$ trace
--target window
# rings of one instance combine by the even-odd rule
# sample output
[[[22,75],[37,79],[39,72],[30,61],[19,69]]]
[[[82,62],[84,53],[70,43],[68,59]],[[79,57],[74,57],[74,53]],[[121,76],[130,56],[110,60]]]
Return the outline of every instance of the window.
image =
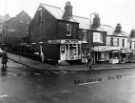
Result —
[[[66,36],[71,36],[72,32],[72,28],[71,24],[66,24],[66,27],[67,31]]]
[[[117,39],[115,36],[113,39],[113,46],[117,46],[117,42],[118,44]]]
[[[93,42],[103,43],[103,37],[101,33],[99,32],[93,32]]]
[[[112,47],[113,45],[113,37],[111,37],[110,44]]]
[[[132,42],[130,42],[130,50],[132,47]]]
[[[119,46],[119,38],[117,38],[117,46]]]
[[[122,39],[122,47],[125,47],[125,39]]]

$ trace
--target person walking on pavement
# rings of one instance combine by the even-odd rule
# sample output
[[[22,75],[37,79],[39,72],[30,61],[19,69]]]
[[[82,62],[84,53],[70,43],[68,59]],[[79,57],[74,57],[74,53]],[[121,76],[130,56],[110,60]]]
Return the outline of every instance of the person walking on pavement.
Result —
[[[89,54],[87,58],[87,64],[90,71],[92,69],[92,65],[93,59],[92,61],[92,56]]]
[[[0,71],[5,72],[7,67],[8,57],[6,51],[3,50],[1,61],[2,66],[2,70]]]

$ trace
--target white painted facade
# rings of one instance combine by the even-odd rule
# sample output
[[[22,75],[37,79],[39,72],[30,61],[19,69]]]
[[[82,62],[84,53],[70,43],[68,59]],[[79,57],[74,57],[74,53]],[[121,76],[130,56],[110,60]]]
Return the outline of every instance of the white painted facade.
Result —
[[[113,36],[113,35],[107,35],[107,37],[106,37],[106,44],[107,46],[117,46],[120,47],[122,50],[123,48],[129,48],[129,41],[128,41],[128,36]],[[111,41],[111,39],[113,40]],[[112,44],[111,42],[113,42]],[[113,39],[112,38],[113,38]],[[123,43],[124,42],[124,43]]]
[[[135,50],[135,38],[130,38],[130,41],[129,46],[131,50]]]

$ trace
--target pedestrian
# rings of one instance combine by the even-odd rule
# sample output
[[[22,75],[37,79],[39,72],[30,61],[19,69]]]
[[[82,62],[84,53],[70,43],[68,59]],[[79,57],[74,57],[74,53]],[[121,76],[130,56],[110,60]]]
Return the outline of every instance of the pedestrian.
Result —
[[[3,50],[2,55],[1,61],[2,67],[1,71],[4,72],[6,72],[8,59],[7,52]]]
[[[44,60],[45,56],[44,58],[43,46],[40,45],[40,50],[41,62],[44,63]]]
[[[87,58],[87,64],[90,71],[92,68],[93,59],[92,58],[89,54]]]

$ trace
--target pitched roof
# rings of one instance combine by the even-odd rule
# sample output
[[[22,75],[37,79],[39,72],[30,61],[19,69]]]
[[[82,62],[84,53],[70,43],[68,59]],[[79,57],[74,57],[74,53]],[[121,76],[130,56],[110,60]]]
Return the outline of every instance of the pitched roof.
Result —
[[[39,9],[41,7],[42,7],[46,9],[49,13],[57,19],[59,20],[63,20],[63,18],[64,10],[59,7],[51,5],[46,4],[44,3],[40,3]],[[89,30],[90,28],[90,19],[88,18],[74,15],[72,17],[68,19],[68,21],[75,22],[79,23],[79,28],[81,29],[85,29]],[[97,28],[96,29],[96,30],[103,31],[107,32],[107,35],[114,35],[114,30],[116,30],[112,27],[108,25],[104,25],[102,24]],[[128,34],[126,32],[122,31],[123,32],[117,35],[119,36],[125,36]]]
[[[49,12],[57,19],[62,19],[63,14],[63,10],[60,8],[55,6],[42,3],[40,3],[40,7],[43,7],[44,8]]]
[[[46,3],[41,3],[39,7],[43,7],[44,8],[53,16],[57,19],[62,20],[63,20],[64,9],[63,11],[61,8],[51,5],[45,4]],[[77,16],[73,15],[72,17],[68,19],[68,21],[75,22],[79,23],[79,27],[82,29],[89,29],[90,24],[89,23],[89,19],[84,17]]]
[[[128,33],[127,33],[123,31],[120,33],[113,33],[113,35],[120,36],[128,36]]]
[[[10,17],[7,13],[7,15],[3,16],[0,15],[0,23],[3,23],[11,18]]]
[[[106,25],[102,24],[97,28],[97,30],[102,31],[108,32],[107,33],[107,35],[112,35],[114,31],[113,27],[109,26],[111,25]]]
[[[73,19],[79,23],[79,28],[84,29],[89,29],[90,27],[90,20],[88,18],[77,16],[75,16],[74,14]]]
[[[23,37],[27,35],[28,33],[28,28],[30,21],[31,23],[31,19],[30,16],[25,12],[23,11],[21,12],[14,17],[13,17],[4,23],[5,26],[8,32],[7,34],[10,38],[10,36],[17,37]]]
[[[103,31],[107,32],[107,35],[111,35],[120,36],[129,36],[127,35],[129,34],[124,31],[120,32],[122,33],[117,33],[117,34],[113,31],[115,31],[115,28],[114,28],[109,25],[106,25],[102,24],[95,30]]]

